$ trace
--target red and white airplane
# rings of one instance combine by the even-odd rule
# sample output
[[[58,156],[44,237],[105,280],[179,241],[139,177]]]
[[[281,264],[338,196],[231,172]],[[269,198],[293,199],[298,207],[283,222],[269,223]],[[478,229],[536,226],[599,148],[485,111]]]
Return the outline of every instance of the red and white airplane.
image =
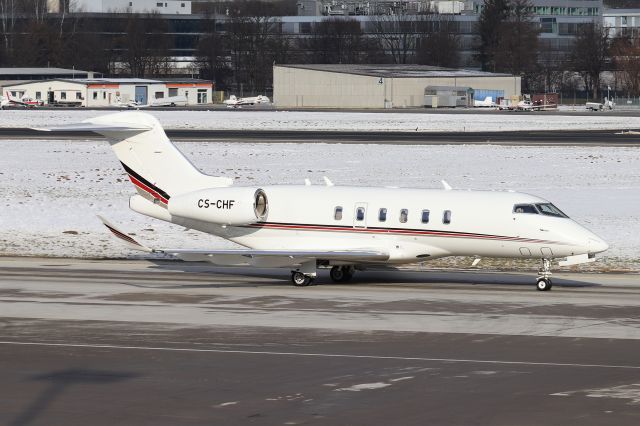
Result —
[[[326,186],[293,185],[268,185],[234,186],[231,178],[203,174],[170,142],[157,119],[143,112],[124,112],[89,119],[80,124],[41,129],[49,131],[93,131],[106,137],[138,193],[130,198],[129,206],[133,210],[147,216],[222,237],[245,247],[237,250],[183,249],[151,250],[103,219],[110,231],[136,250],[168,253],[188,261],[206,261],[221,265],[289,268],[293,285],[304,286],[312,284],[319,268],[331,268],[330,275],[334,281],[348,281],[356,270],[373,265],[395,265],[415,263],[448,256],[496,257],[541,260],[542,267],[536,280],[537,290],[549,290],[552,286],[550,265],[552,260],[567,258],[561,264],[568,265],[593,261],[596,254],[608,249],[607,242],[571,219],[549,201],[533,195],[515,192],[452,190],[447,186],[442,190],[424,189],[335,186],[328,181]]]
[[[10,92],[6,92],[4,97],[0,100],[0,106],[3,108],[10,105],[17,105],[29,108],[33,108],[45,105],[43,100],[35,100],[25,95],[20,98],[16,98],[11,95]]]

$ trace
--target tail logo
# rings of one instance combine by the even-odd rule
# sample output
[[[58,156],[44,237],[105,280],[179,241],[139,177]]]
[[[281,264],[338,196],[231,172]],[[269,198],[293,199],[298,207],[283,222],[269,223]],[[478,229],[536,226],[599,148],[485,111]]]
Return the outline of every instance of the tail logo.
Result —
[[[153,198],[166,206],[168,204],[170,197],[167,193],[153,184],[137,173],[132,169],[125,164],[121,162],[122,166],[128,174],[131,181],[136,187],[140,191],[153,197]]]

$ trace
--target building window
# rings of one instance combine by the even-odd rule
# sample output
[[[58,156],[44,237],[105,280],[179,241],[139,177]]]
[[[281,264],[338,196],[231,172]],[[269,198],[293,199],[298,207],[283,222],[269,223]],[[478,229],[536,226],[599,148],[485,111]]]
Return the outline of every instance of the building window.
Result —
[[[421,219],[422,223],[428,223],[429,221],[429,215],[430,211],[428,210],[423,210],[422,212]]]
[[[169,87],[168,92],[169,97],[179,96],[178,95],[178,89],[176,88],[170,88]]]
[[[96,100],[97,100],[98,96],[98,92],[97,91],[93,91],[93,99]]]
[[[197,103],[200,104],[206,104],[207,102],[207,90],[205,89],[198,89],[197,94]]]
[[[157,7],[162,7],[163,5],[163,3],[159,2],[157,3]]]
[[[334,219],[337,220],[342,220],[342,218],[343,208],[340,206],[336,206],[338,207],[335,207],[334,215]]]
[[[379,220],[380,222],[384,222],[386,221],[387,213],[387,209],[385,208],[381,208],[379,211]]]
[[[103,99],[106,99],[106,92],[103,92]]]
[[[156,99],[160,99],[164,98],[164,92],[155,92],[155,97]]]
[[[42,99],[41,92],[37,91],[35,94],[35,98],[36,100],[40,100]]]
[[[132,7],[133,6],[133,2],[129,2],[129,7]]]
[[[445,210],[443,216],[443,224],[450,224],[451,222],[451,211],[449,210]]]
[[[66,92],[61,92],[61,94],[60,98],[64,100],[66,100]]]
[[[76,100],[80,100],[82,99],[81,92],[76,92]]]
[[[400,212],[400,217],[399,219],[401,223],[406,223],[408,218],[408,210],[406,209],[402,209]]]
[[[181,7],[184,8],[185,7],[185,3],[181,3]]]

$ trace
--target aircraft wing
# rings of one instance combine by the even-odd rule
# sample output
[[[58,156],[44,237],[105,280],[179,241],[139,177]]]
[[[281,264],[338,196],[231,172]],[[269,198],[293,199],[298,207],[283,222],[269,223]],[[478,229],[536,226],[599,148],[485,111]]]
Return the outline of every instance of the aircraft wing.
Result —
[[[186,250],[180,249],[170,250],[162,250],[162,252],[173,255],[185,261],[206,261],[221,266],[247,266],[270,267],[281,267],[298,265],[310,260],[343,261],[353,263],[362,263],[381,262],[387,260],[389,255],[383,252],[374,250],[269,250],[238,249],[230,250]]]
[[[389,254],[378,250],[363,249],[343,250],[260,250],[248,249],[214,250],[168,249],[156,250],[143,245],[102,217],[97,216],[115,237],[121,240],[130,248],[135,250],[153,253],[163,253],[173,255],[185,261],[206,261],[221,266],[241,266],[276,267],[295,266],[310,260],[342,261],[352,263],[373,263],[385,261],[389,258]]]

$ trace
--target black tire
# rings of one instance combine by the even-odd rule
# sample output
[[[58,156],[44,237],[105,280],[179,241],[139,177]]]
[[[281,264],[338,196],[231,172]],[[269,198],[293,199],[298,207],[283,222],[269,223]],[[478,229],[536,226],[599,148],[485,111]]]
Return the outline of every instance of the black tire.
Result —
[[[335,282],[343,282],[345,277],[345,269],[339,266],[333,266],[330,271],[330,278]]]
[[[291,280],[293,285],[299,287],[309,286],[313,281],[314,280],[310,277],[298,271],[293,271],[291,275]]]
[[[552,283],[550,279],[546,278],[539,278],[536,283],[536,287],[538,291],[549,291],[552,287]]]

